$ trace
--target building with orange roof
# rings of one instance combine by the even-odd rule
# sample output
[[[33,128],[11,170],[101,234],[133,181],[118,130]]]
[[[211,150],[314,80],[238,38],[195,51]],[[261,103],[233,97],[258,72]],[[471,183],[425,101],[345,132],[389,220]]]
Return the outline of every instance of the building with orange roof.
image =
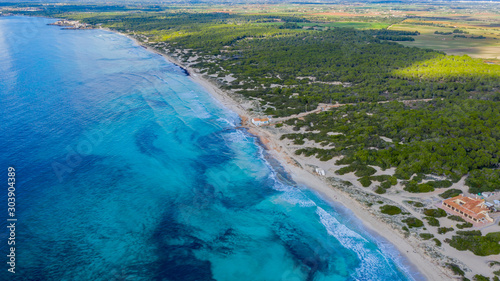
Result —
[[[270,123],[270,119],[266,117],[264,118],[252,118],[251,122],[255,125],[258,126],[266,125]]]
[[[485,204],[484,199],[473,198],[465,196],[462,194],[455,197],[443,200],[442,205],[446,211],[450,211],[459,215],[463,218],[469,221],[476,223],[482,223],[493,222],[493,220],[488,214],[490,210]]]

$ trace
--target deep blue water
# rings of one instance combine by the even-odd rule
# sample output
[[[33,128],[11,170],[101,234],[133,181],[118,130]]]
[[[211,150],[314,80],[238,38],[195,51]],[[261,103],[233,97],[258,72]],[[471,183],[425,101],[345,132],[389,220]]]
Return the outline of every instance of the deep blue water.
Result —
[[[8,273],[6,262],[0,268],[0,280],[288,280],[411,280],[423,278],[408,266],[391,245],[367,232],[348,210],[324,201],[308,189],[291,183],[277,165],[271,165],[255,137],[236,127],[239,123],[238,116],[223,107],[179,68],[122,36],[102,30],[66,30],[46,24],[55,20],[23,17],[0,17],[0,179],[7,183],[7,166],[16,168],[16,219],[16,274]],[[4,258],[7,253],[6,208],[6,188],[2,188],[0,207],[0,253]]]

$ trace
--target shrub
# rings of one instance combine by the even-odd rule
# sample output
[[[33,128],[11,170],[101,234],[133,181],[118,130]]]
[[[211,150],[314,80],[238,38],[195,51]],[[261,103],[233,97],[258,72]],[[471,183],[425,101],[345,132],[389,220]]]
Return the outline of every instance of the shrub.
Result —
[[[429,233],[422,233],[418,235],[424,240],[428,240],[434,237],[434,235]]]
[[[496,265],[500,265],[500,262],[496,261],[490,261],[488,265],[491,267]]]
[[[396,215],[401,213],[402,212],[400,208],[396,206],[390,205],[383,205],[385,206],[381,206],[380,209],[382,213],[390,215]]]
[[[434,191],[434,189],[432,185],[427,183],[420,184],[419,185],[417,181],[413,180],[406,182],[404,189],[405,190],[412,193],[422,193]]]
[[[453,228],[441,227],[439,228],[438,229],[438,234],[444,234],[450,231],[451,231],[455,230]]]
[[[350,166],[343,167],[336,171],[335,173],[339,175],[343,175],[348,173],[356,171],[355,167],[352,165],[348,165]]]
[[[359,177],[368,177],[376,173],[376,169],[372,167],[366,165],[352,164],[351,165],[341,168],[335,172],[340,175],[342,175],[347,174],[345,173],[355,172],[355,175]]]
[[[457,228],[462,229],[466,228],[470,228],[474,225],[472,223],[466,222],[465,223],[459,224],[457,224]]]
[[[440,209],[424,209],[424,213],[426,216],[435,217],[446,217],[447,215],[447,214],[444,210]]]
[[[372,167],[364,165],[359,165],[356,170],[355,175],[359,177],[371,176],[372,175],[376,173],[376,169]]]
[[[433,240],[436,244],[436,246],[440,247],[442,244],[440,240],[436,238],[433,239]]]
[[[384,189],[389,189],[391,187],[391,183],[389,181],[385,181],[381,183],[380,187]]]
[[[395,176],[391,176],[388,181],[390,182],[392,186],[397,185],[398,181],[397,183],[397,178]]]
[[[480,230],[472,230],[470,231],[457,231],[456,235],[469,236],[481,236],[482,234]]]
[[[383,194],[386,193],[386,189],[380,186],[379,186],[375,189],[375,193],[379,194]]]
[[[451,269],[455,275],[457,275],[464,276],[465,274],[465,273],[458,265],[450,263],[446,263],[447,267]]]
[[[449,242],[451,246],[461,251],[468,250],[472,252],[476,255],[481,256],[495,255],[500,254],[500,232],[493,232],[481,237],[481,231],[457,231],[457,235],[454,235]]]
[[[445,180],[441,181],[430,181],[426,183],[434,188],[445,188],[450,187],[452,186],[452,182],[448,180]]]
[[[391,176],[387,175],[380,175],[376,176],[372,176],[369,178],[373,181],[377,181],[382,183],[383,182],[388,180]]]
[[[357,180],[361,183],[361,184],[363,187],[367,187],[371,185],[372,182],[371,181],[369,178],[370,177],[363,177]]]
[[[352,186],[353,184],[349,181],[343,181],[341,182],[347,186]]]
[[[424,204],[420,202],[414,201],[407,201],[407,202],[415,207],[418,207],[419,208],[424,206]]]
[[[457,196],[463,193],[462,190],[458,189],[450,189],[440,194],[439,196],[445,199]]]
[[[482,275],[476,274],[475,276],[474,274],[473,280],[478,281],[490,281],[490,279],[489,278]]]
[[[413,228],[413,227],[418,228],[423,226],[423,222],[420,220],[414,217],[410,217],[402,221],[408,225],[408,227]]]
[[[466,222],[462,217],[454,215],[450,215],[449,217],[448,215],[448,219],[455,221],[462,222]]]
[[[440,224],[439,220],[433,217],[423,217],[429,222],[427,223],[431,226],[434,226],[439,227],[440,225]]]

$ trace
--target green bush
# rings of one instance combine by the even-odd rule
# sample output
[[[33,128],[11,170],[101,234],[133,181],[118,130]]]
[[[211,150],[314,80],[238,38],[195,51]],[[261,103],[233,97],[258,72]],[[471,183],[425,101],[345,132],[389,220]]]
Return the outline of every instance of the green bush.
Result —
[[[377,176],[370,176],[370,178],[372,181],[376,181],[381,182],[381,183],[390,179],[392,177],[388,175],[379,175]]]
[[[356,170],[355,175],[359,177],[363,177],[370,176],[376,173],[376,169],[372,167],[364,165],[359,165]]]
[[[473,280],[478,281],[490,281],[490,279],[489,278],[482,275],[476,274],[475,276],[474,274]]]
[[[464,223],[455,225],[458,226],[456,227],[460,229],[469,228],[473,227],[473,224],[468,222],[466,222]]]
[[[404,190],[405,190],[412,193],[422,193],[434,191],[434,187],[430,184],[426,183],[420,184],[418,184],[418,182],[412,179],[412,180],[405,183],[405,185]]]
[[[343,181],[341,182],[347,186],[352,186],[353,184],[349,181]]]
[[[431,226],[434,226],[439,227],[440,225],[440,224],[439,220],[433,217],[423,217],[429,222],[427,223]]]
[[[395,176],[391,176],[388,181],[390,182],[392,186],[397,185],[398,182],[396,177]]]
[[[481,236],[482,234],[480,230],[472,230],[468,231],[457,231],[456,233],[457,235],[468,236]]]
[[[440,247],[442,244],[440,240],[436,238],[433,239],[433,240],[436,244],[436,246]]]
[[[463,193],[463,191],[459,189],[450,189],[440,194],[439,196],[445,199],[457,196]]]
[[[424,240],[428,240],[434,237],[434,235],[429,233],[422,233],[418,235]]]
[[[401,213],[402,212],[400,208],[396,206],[390,205],[383,205],[385,206],[381,206],[380,209],[382,213],[390,215],[396,215]]]
[[[376,173],[376,169],[372,167],[366,165],[352,164],[351,165],[341,168],[335,172],[338,173],[336,174],[343,175],[351,172],[355,172],[355,175],[359,177],[368,177]]]
[[[491,261],[487,264],[491,267],[496,265],[500,265],[500,262],[496,261]]]
[[[460,251],[468,250],[472,252],[476,255],[481,256],[495,255],[500,254],[500,232],[493,232],[481,237],[481,231],[457,231],[457,235],[454,235],[451,240],[449,240],[450,245]]]
[[[453,228],[441,227],[439,228],[438,229],[438,234],[444,234],[450,231],[451,231],[455,230]]]
[[[348,165],[350,166],[343,167],[336,171],[335,173],[339,175],[343,175],[348,173],[356,171],[356,168],[352,165]]]
[[[447,188],[452,186],[452,182],[448,180],[445,180],[441,181],[430,181],[426,183],[428,184],[434,188]]]
[[[424,204],[420,202],[414,201],[407,201],[407,202],[415,207],[416,207],[420,208],[424,206]]]
[[[405,223],[409,226],[407,227],[414,228],[412,227],[418,228],[423,226],[424,225],[422,221],[414,217],[410,217],[401,221]]]
[[[369,178],[370,177],[363,177],[357,180],[361,183],[361,184],[363,187],[367,187],[371,185],[372,182],[371,181]]]
[[[379,186],[375,189],[375,193],[379,194],[383,194],[386,193],[386,189],[380,186]]]
[[[385,181],[381,183],[380,187],[384,189],[389,189],[391,187],[391,183],[389,181]]]
[[[426,216],[435,217],[446,217],[447,215],[447,213],[442,209],[424,209],[424,213]]]
[[[455,215],[452,215],[448,216],[448,219],[455,221],[462,222],[466,222],[462,217]]]
[[[458,265],[450,263],[447,263],[447,267],[451,269],[455,275],[464,276],[465,274],[465,273]]]

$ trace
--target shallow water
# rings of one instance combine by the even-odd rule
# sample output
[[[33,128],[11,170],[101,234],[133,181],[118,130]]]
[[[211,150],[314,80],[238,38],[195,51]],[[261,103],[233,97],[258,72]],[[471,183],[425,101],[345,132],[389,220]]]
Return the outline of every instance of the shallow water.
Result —
[[[255,137],[236,127],[239,123],[238,116],[225,108],[176,66],[137,45],[128,38],[103,30],[63,30],[59,27],[45,25],[53,19],[18,17],[0,17],[0,130],[0,164],[2,181],[6,183],[7,167],[15,166],[17,183],[16,274],[9,274],[5,262],[0,277],[12,280],[342,280],[405,280],[422,279],[388,242],[367,232],[348,210],[324,201],[306,187],[294,185],[277,165],[270,165]],[[2,232],[0,246],[1,255],[7,254],[7,232]],[[6,212],[2,211],[1,227],[5,230]],[[0,194],[2,207],[7,205],[5,192]]]

